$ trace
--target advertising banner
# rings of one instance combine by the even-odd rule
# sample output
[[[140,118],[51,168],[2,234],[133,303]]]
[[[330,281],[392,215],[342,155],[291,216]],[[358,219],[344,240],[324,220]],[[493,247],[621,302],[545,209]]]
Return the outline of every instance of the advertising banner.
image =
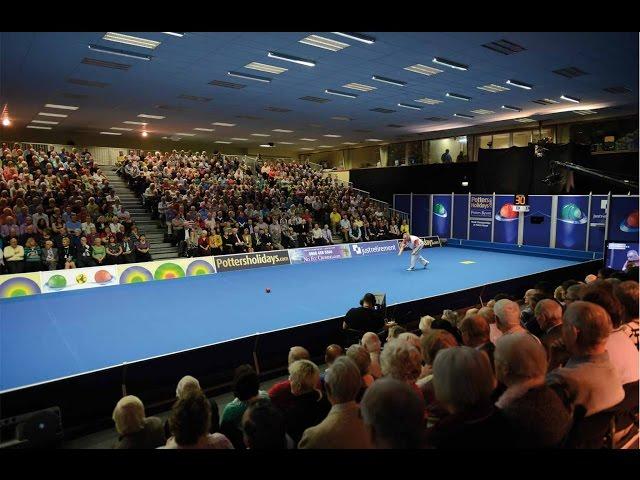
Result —
[[[533,246],[550,247],[552,196],[529,196],[529,201],[530,211],[525,213],[524,219],[523,238],[523,244]]]
[[[469,199],[468,195],[458,194],[454,195],[453,216],[453,238],[465,239],[467,238],[468,218],[468,213]]]
[[[429,221],[430,195],[422,194],[414,194],[412,197],[412,203],[411,218],[410,233],[417,236],[429,234]]]
[[[451,220],[452,214],[451,195],[433,195],[432,227],[432,235],[433,235],[449,239],[451,231]]]
[[[471,195],[470,202],[470,221],[469,238],[472,240],[487,241],[491,241],[491,236],[493,208],[493,195]]]
[[[422,248],[429,248],[440,247],[442,246],[441,241],[438,236],[429,236],[427,237],[420,237],[423,241],[424,243],[424,247]]]
[[[325,246],[301,248],[290,250],[290,258],[292,264],[323,261],[350,258],[350,249],[348,244],[341,244],[339,245],[329,245]]]
[[[390,240],[386,241],[379,241],[363,243],[350,244],[351,256],[362,256],[389,253],[396,253],[399,249],[397,240]]]
[[[220,272],[236,270],[240,270],[272,266],[287,265],[291,263],[289,251],[285,250],[238,254],[213,257],[216,271]]]
[[[610,209],[610,213],[608,235],[608,239],[616,241],[638,241],[639,232],[638,213],[639,215],[638,204],[638,196],[626,196],[622,197],[616,196],[612,196]]]
[[[178,258],[162,261],[155,261],[131,264],[118,265],[117,270],[118,284],[124,284],[139,283],[157,280],[163,280],[180,278],[187,276],[192,276],[212,274],[216,273],[213,256],[208,257],[188,258]]]
[[[495,195],[494,228],[494,242],[516,244],[518,237],[518,232],[519,214],[513,210],[513,195]]]
[[[41,283],[42,293],[53,293],[57,292],[109,286],[117,285],[117,274],[115,265],[100,266],[62,270],[46,271],[41,272]]]
[[[586,245],[586,236],[588,217],[588,196],[559,196],[557,206],[556,240],[555,247],[578,250],[584,250]]]
[[[607,195],[593,195],[592,198],[591,209],[591,213],[589,221],[589,240],[588,251],[594,251],[601,252],[604,247],[606,221],[607,201]]]
[[[33,273],[26,273],[0,276],[0,298],[12,298],[38,294],[42,293],[41,290],[41,272],[35,272]]]

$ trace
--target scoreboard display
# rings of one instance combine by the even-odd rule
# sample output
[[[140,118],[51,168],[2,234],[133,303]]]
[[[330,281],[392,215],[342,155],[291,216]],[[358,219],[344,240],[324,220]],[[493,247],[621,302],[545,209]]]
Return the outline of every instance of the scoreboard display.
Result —
[[[514,205],[513,210],[517,212],[528,212],[529,210],[528,195],[524,194],[515,194],[513,204]]]

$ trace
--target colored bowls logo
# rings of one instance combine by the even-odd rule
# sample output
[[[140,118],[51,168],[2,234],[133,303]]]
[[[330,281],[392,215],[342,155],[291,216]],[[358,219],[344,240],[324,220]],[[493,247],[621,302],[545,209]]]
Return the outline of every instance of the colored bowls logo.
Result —
[[[193,260],[188,266],[186,272],[187,276],[192,276],[205,275],[214,273],[213,266],[209,263],[203,260]]]
[[[640,211],[636,210],[627,215],[627,216],[621,223],[619,227],[621,231],[629,233],[634,233],[639,231],[639,212]]]
[[[513,204],[509,203],[502,204],[502,206],[497,214],[496,213],[495,219],[498,221],[503,221],[510,222],[518,219],[518,212],[514,211]]]
[[[447,216],[447,211],[443,204],[439,203],[436,203],[433,209],[433,213],[437,216],[442,218],[446,218]]]
[[[185,273],[182,267],[174,263],[169,262],[161,265],[157,268],[154,274],[154,278],[157,280],[162,280],[185,277]]]
[[[36,282],[26,277],[15,277],[8,280],[0,285],[0,298],[11,298],[32,295],[41,293],[40,288]]]
[[[153,276],[149,270],[141,266],[132,266],[127,268],[121,273],[120,278],[120,284],[124,284],[141,283],[153,280]]]
[[[572,224],[585,224],[588,220],[586,216],[578,206],[573,203],[568,203],[562,207],[559,216],[558,220],[565,223]]]

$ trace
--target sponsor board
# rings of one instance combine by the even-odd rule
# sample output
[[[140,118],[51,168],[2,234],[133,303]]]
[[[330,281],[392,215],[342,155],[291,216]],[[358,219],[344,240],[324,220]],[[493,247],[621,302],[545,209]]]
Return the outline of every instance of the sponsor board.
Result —
[[[287,265],[291,263],[289,251],[285,250],[254,253],[236,254],[223,256],[217,256],[213,257],[215,267],[218,272],[256,268],[270,266]]]
[[[350,244],[350,248],[352,256],[359,256],[389,253],[394,253],[398,251],[398,241],[394,240],[389,240],[387,241],[380,241]]]
[[[424,248],[429,248],[440,247],[442,246],[442,242],[439,236],[430,236],[426,237],[419,237],[423,240],[424,244]]]
[[[82,268],[48,271],[41,272],[41,287],[42,293],[54,293],[64,291],[77,290],[117,285],[116,276],[117,278],[116,265],[99,266]]]
[[[10,274],[0,276],[0,298],[12,298],[40,294],[41,292],[41,272],[36,272],[34,273]]]
[[[294,249],[289,251],[291,256],[291,262],[292,264],[333,260],[342,259],[351,257],[350,249],[348,244],[341,244],[337,245],[330,245],[318,247],[311,247]]]
[[[118,284],[142,283],[150,281],[174,279],[190,276],[195,276],[212,274],[216,273],[212,256],[207,257],[187,258],[178,258],[165,260],[128,264],[117,265]]]

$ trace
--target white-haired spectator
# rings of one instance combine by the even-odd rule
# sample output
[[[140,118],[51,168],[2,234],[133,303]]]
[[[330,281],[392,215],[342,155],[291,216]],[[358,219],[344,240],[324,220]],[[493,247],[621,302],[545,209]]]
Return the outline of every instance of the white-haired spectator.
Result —
[[[285,409],[293,404],[295,400],[291,391],[291,385],[289,379],[287,379],[273,385],[269,390],[268,393],[271,400],[278,408]],[[310,357],[308,350],[300,346],[294,346],[290,348],[288,355],[288,365],[290,365],[296,361],[304,359],[309,361]]]
[[[369,433],[360,416],[359,408],[356,402],[356,397],[361,389],[362,381],[361,368],[351,359],[349,354],[355,351],[352,347],[357,347],[363,351],[365,355],[357,355],[369,359],[363,347],[356,344],[347,350],[347,356],[338,358],[326,372],[325,385],[328,400],[331,404],[331,408],[325,419],[317,425],[306,429],[299,443],[298,448],[303,449],[363,449],[372,447]]]
[[[346,352],[346,356],[354,362],[360,371],[362,386],[355,400],[359,402],[366,389],[374,382],[374,379],[370,372],[371,359],[366,349],[362,346],[358,344],[354,344],[349,347]]]
[[[625,394],[615,366],[610,362],[606,347],[612,326],[609,314],[600,306],[589,302],[577,301],[568,306],[564,314],[562,331],[564,342],[571,356],[564,367],[557,368],[547,375],[547,384],[566,394],[566,398],[574,406],[581,406],[584,410],[584,415],[589,416],[614,406],[624,399]]]
[[[422,346],[419,337],[415,334],[411,332],[405,332],[398,335],[398,340],[406,342],[415,347],[420,353],[422,356]]]
[[[159,448],[174,449],[233,449],[231,442],[223,435],[219,433],[209,433],[211,422],[211,408],[209,402],[202,391],[190,389],[174,403],[169,419],[169,424],[172,435],[167,441],[166,445]]]
[[[324,419],[330,408],[329,403],[318,387],[320,376],[318,367],[309,360],[302,359],[295,361],[289,365],[289,378],[292,397],[290,402],[275,405],[284,413],[287,432],[297,446],[305,429],[318,424]]]
[[[370,368],[370,373],[373,377],[375,379],[382,377],[382,372],[380,364],[380,357],[382,348],[379,336],[373,332],[366,332],[361,339],[361,344],[364,346],[368,353],[371,361]]]
[[[395,339],[388,342],[382,352],[381,357],[381,368],[384,377],[388,377],[403,381],[409,385],[422,397],[422,393],[416,383],[422,371],[422,356],[417,348],[406,342]]]
[[[420,332],[424,335],[428,334],[431,329],[431,324],[435,319],[434,317],[427,315],[422,317],[421,316],[419,323],[419,328]]]
[[[444,320],[448,321],[452,325],[456,328],[459,320],[459,316],[457,312],[449,309],[445,309],[442,314],[441,318]]]
[[[497,301],[494,307],[494,311],[496,318],[496,325],[502,334],[519,333],[527,331],[522,326],[520,322],[520,309],[517,303],[511,300],[506,299],[502,299]]]
[[[390,378],[383,378],[374,382],[365,394],[360,405],[361,412],[364,423],[369,429],[374,447],[381,449],[406,449],[419,448],[423,442],[423,425],[424,405],[419,395],[406,382]]]
[[[565,364],[570,355],[565,346],[562,337],[562,308],[560,304],[554,300],[550,299],[544,299],[536,304],[535,311],[535,317],[542,332],[541,341],[546,351],[548,365],[548,369],[552,370]]]
[[[505,414],[516,433],[514,439],[518,448],[545,448],[559,446],[570,428],[571,416],[562,400],[555,391],[545,385],[545,377],[547,370],[547,359],[544,347],[526,332],[503,336],[498,340],[495,351],[495,371],[498,380],[507,387],[495,405]]]
[[[471,308],[466,311],[464,316],[463,319],[468,317],[473,316],[477,314],[479,310],[478,308]]]
[[[496,385],[496,380],[487,355],[471,347],[462,346],[445,349],[439,352],[434,362],[434,389],[437,400],[447,409],[450,414],[442,418],[431,428],[427,430],[427,443],[437,448],[451,449],[484,448],[496,448],[503,445],[508,447],[512,440],[509,425],[505,417],[491,402],[491,396]]]
[[[195,377],[188,375],[181,377],[176,388],[176,398],[179,399],[191,392],[195,392],[202,391],[199,381]],[[214,433],[219,431],[220,418],[219,417],[219,409],[214,397],[208,399],[211,409],[211,423],[209,433]],[[168,419],[165,423],[164,428],[166,437],[169,438],[171,435]]]
[[[161,419],[156,417],[145,417],[145,408],[141,400],[137,396],[130,395],[122,398],[117,403],[112,416],[117,431],[119,436],[114,448],[119,449],[152,449],[164,445],[165,441],[165,436]]]

